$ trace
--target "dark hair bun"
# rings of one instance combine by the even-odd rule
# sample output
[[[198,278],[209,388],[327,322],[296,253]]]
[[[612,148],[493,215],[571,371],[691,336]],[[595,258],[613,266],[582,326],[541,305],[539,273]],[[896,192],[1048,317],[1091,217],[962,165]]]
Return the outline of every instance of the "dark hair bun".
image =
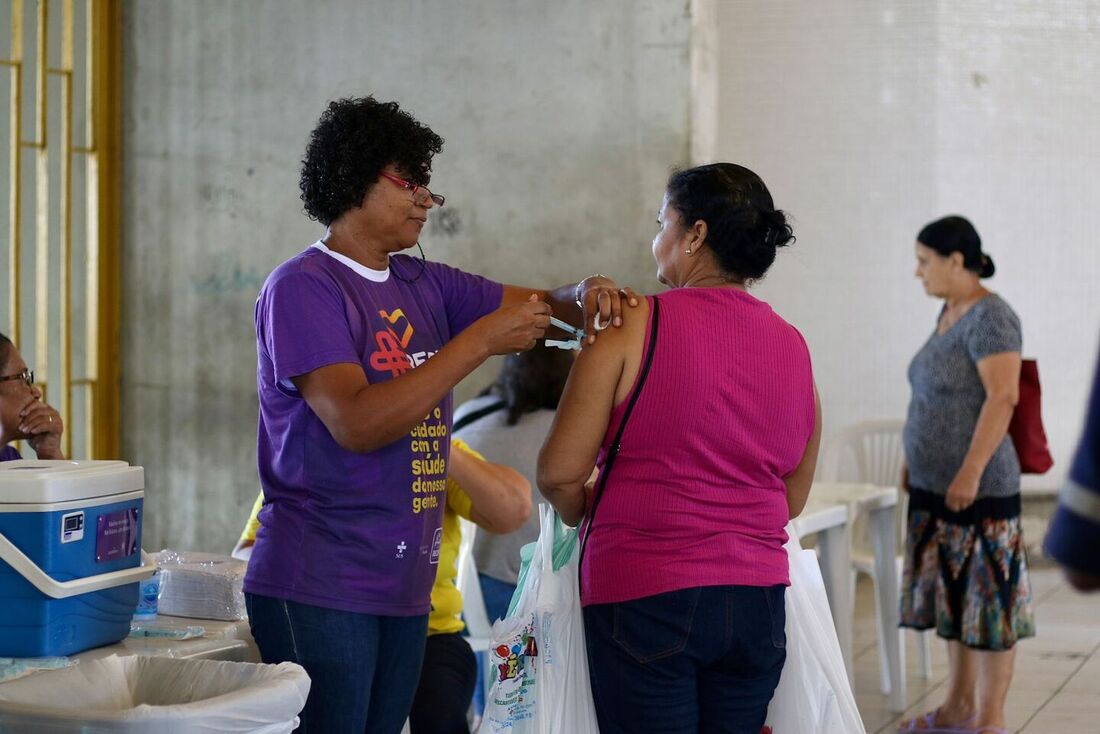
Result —
[[[995,267],[991,257],[982,252],[981,239],[976,229],[969,220],[961,216],[951,215],[932,222],[922,228],[917,237],[918,242],[946,257],[955,252],[960,252],[963,256],[964,267],[969,270],[978,274],[981,279],[991,277],[995,272]]]
[[[722,269],[740,280],[755,280],[763,277],[774,262],[778,248],[791,244],[796,238],[784,212],[775,208],[770,194],[759,176],[745,167],[729,163],[715,163],[674,173],[668,184],[669,202],[680,214],[685,226],[701,220],[707,224],[706,244],[715,254]]]

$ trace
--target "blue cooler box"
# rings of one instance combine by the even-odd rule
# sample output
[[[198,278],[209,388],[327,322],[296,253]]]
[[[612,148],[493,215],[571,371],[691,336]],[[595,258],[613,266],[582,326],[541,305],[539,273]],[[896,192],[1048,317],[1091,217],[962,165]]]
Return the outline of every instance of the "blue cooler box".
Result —
[[[155,565],[140,549],[144,491],[143,470],[120,461],[17,461],[0,462],[0,657],[64,656],[122,640],[129,632],[131,617],[137,605],[139,582],[152,575]]]

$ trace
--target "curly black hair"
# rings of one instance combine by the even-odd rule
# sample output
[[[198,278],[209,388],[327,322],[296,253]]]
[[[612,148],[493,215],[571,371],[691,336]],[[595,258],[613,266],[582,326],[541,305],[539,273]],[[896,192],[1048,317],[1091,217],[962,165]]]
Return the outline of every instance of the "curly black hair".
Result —
[[[9,360],[14,349],[14,345],[8,336],[0,333],[0,371],[6,368]]]
[[[360,98],[345,98],[330,102],[311,134],[302,163],[300,182],[301,197],[306,213],[312,218],[327,226],[347,211],[360,205],[364,197],[386,166],[392,164],[414,183],[425,186],[429,183],[432,157],[442,150],[443,139],[400,108],[396,102],[380,102],[369,96]]]

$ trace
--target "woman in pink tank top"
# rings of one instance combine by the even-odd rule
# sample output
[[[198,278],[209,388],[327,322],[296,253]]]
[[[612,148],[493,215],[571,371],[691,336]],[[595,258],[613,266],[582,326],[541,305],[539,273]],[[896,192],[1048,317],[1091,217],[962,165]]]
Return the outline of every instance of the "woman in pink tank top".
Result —
[[[808,350],[799,332],[746,290],[770,268],[777,251],[795,238],[759,176],[740,165],[718,163],[678,172],[671,177],[661,207],[653,249],[660,282],[673,288],[625,313],[623,327],[605,333],[578,356],[539,462],[538,486],[567,523],[585,522],[581,554],[581,591],[593,692],[601,733],[760,732],[785,660],[784,591],[789,582],[784,528],[806,503],[816,461],[822,424]],[[584,486],[595,466],[601,477],[591,492]]]

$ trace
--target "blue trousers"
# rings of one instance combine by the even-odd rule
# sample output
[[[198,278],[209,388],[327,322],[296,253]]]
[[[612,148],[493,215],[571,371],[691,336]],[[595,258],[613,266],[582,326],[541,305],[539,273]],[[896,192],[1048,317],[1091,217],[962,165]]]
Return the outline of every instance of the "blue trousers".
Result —
[[[592,689],[601,734],[689,734],[701,733],[759,734],[786,659],[784,585],[769,587],[723,586],[685,589],[620,603],[591,605],[584,608],[585,631]]]
[[[516,584],[511,584],[483,574],[478,575],[480,589],[483,597],[489,622],[492,623],[499,619],[505,618],[513,595],[516,589]]]
[[[427,628],[427,615],[411,617],[392,617],[345,612],[254,594],[244,594],[251,628],[264,663],[294,662],[303,666],[311,678],[311,687],[297,732],[303,734],[399,734],[410,711],[423,660]]]

